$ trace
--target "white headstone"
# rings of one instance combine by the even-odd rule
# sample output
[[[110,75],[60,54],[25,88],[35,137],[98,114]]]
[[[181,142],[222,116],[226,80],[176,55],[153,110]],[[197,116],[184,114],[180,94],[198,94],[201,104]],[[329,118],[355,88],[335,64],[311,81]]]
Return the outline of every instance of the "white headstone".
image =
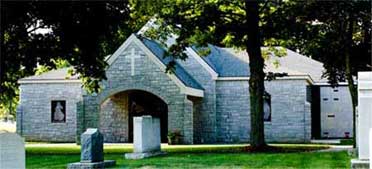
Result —
[[[369,131],[371,127],[372,129],[372,72],[358,72],[358,113],[357,132],[357,136],[358,153],[359,159],[364,160],[365,160],[369,159],[370,143],[372,140],[370,140],[369,135]]]
[[[25,169],[25,152],[24,139],[18,135],[14,133],[3,132],[1,133],[0,131],[0,169]]]
[[[144,116],[140,117],[134,117],[133,122],[133,128],[134,138],[133,136],[134,152],[137,153],[142,153],[160,151],[160,120],[157,118],[153,118],[150,116]]]
[[[370,142],[369,143],[369,149],[370,147],[369,152],[369,157],[370,167],[368,168],[372,169],[372,128],[370,128],[369,137]]]

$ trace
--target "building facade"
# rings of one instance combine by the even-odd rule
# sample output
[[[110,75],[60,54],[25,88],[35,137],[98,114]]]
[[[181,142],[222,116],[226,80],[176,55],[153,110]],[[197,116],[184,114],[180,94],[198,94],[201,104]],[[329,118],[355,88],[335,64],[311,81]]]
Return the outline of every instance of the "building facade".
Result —
[[[133,34],[107,60],[109,66],[106,70],[107,80],[102,82],[102,92],[90,94],[84,91],[81,82],[77,76],[66,78],[68,68],[51,71],[41,75],[24,78],[20,80],[20,104],[17,111],[17,132],[30,141],[67,142],[74,142],[79,140],[80,134],[88,128],[99,128],[103,134],[106,142],[131,142],[133,138],[133,116],[150,115],[160,118],[162,142],[166,142],[168,132],[181,132],[183,144],[212,143],[249,143],[250,132],[249,63],[247,54],[243,51],[237,51],[233,49],[210,46],[211,52],[207,57],[199,57],[197,49],[190,47],[185,51],[189,58],[184,61],[176,61],[174,73],[165,73],[166,65],[173,60],[169,57],[164,57],[165,51],[161,45],[155,41]],[[266,65],[265,72],[286,72],[288,76],[265,82],[265,137],[268,142],[309,142],[312,137],[312,109],[309,86],[314,86],[320,79],[323,68],[321,63],[287,49],[287,54],[284,58],[272,55],[265,61]]]

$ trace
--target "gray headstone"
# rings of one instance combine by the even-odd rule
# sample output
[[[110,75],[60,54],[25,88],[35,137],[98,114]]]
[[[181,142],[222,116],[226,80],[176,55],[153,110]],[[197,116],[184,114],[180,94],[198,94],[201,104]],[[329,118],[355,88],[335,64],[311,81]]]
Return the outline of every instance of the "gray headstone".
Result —
[[[134,131],[133,130],[134,136],[133,142],[134,146],[134,152],[137,153],[144,153],[149,152],[160,151],[160,120],[157,118],[153,118],[150,116],[143,116],[141,117],[134,117],[133,127]]]
[[[24,139],[18,135],[14,133],[2,132],[0,132],[0,169],[24,169],[25,167],[25,152]]]
[[[103,143],[104,139],[102,134],[100,133],[98,129],[94,128],[88,128],[81,136],[81,161],[79,162],[73,163],[69,163],[67,166],[68,169],[99,169],[117,165],[115,160],[105,160],[104,162]]]
[[[98,129],[89,128],[88,130],[81,135],[81,162],[101,162],[104,160],[103,157],[103,136],[98,130]]]

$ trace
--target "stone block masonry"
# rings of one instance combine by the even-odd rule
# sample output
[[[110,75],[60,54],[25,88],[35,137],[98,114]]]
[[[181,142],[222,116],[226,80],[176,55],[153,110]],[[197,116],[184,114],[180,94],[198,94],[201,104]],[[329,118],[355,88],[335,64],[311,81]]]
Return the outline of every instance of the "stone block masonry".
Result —
[[[124,93],[120,93],[110,97],[102,103],[100,107],[99,122],[99,127],[101,131],[105,138],[105,142],[112,143],[121,143],[128,142],[128,129],[129,131],[128,124],[128,95]]]
[[[59,142],[75,142],[76,132],[76,117],[77,103],[82,100],[82,89],[80,83],[41,83],[35,84],[29,83],[31,84],[22,84],[20,87],[20,106],[17,112],[17,116],[22,117],[17,123],[17,133],[21,134],[28,141],[36,141]],[[62,123],[53,123],[51,119],[52,115],[51,105],[53,100],[66,100],[66,122]]]
[[[98,127],[103,124],[110,124],[112,120],[101,116],[105,114],[99,107],[108,99],[117,93],[130,90],[140,90],[151,93],[162,99],[168,106],[168,131],[179,130],[182,132],[183,138],[183,143],[188,144],[193,144],[193,128],[186,125],[194,123],[193,122],[192,116],[185,116],[185,105],[186,95],[181,92],[179,87],[170,79],[166,73],[147,56],[144,53],[136,44],[130,44],[127,50],[130,51],[134,48],[136,54],[141,55],[140,59],[136,59],[134,66],[134,76],[132,73],[131,67],[126,65],[130,65],[130,59],[126,59],[125,57],[118,57],[110,66],[106,71],[106,73],[108,80],[103,82],[104,90],[100,93],[96,95],[85,95],[83,99],[85,109],[78,112],[79,116],[83,114],[84,118],[80,119],[79,123],[84,123],[85,128],[94,127]],[[84,131],[81,128],[79,132]],[[124,141],[127,138],[123,138]]]
[[[173,74],[164,73],[166,58],[160,59],[161,51],[155,44],[133,35],[108,59],[109,66],[106,70],[107,79],[101,82],[103,90],[99,93],[90,94],[82,92],[81,83],[61,80],[57,82],[53,81],[47,83],[39,81],[35,83],[27,82],[21,84],[20,105],[17,112],[17,131],[29,141],[68,142],[80,142],[80,136],[88,128],[99,128],[105,138],[105,142],[128,142],[132,135],[130,118],[134,115],[132,107],[136,108],[135,99],[147,98],[145,96],[126,95],[133,91],[153,94],[162,102],[161,106],[157,106],[164,111],[153,113],[167,112],[167,116],[161,116],[163,139],[166,138],[163,131],[168,132],[180,131],[182,144],[207,143],[248,143],[250,136],[250,102],[248,74],[224,76],[220,69],[193,55],[185,61],[177,60],[177,65],[182,67],[180,72]],[[311,135],[311,103],[307,102],[306,86],[310,85],[307,80],[299,78],[288,78],[265,82],[266,90],[271,96],[271,121],[265,122],[265,134],[267,142],[309,142]],[[56,123],[51,121],[52,113],[51,106],[56,104],[55,100],[62,100],[66,102],[66,121]],[[147,111],[138,111],[138,115],[144,115],[155,109],[157,102],[145,107]],[[146,102],[153,102],[142,99]]]
[[[281,80],[279,79],[277,80],[265,82],[265,86],[266,90],[271,96],[272,117],[271,122],[265,122],[265,136],[268,142],[309,142],[311,138],[311,110],[310,108],[311,104],[306,99],[307,91],[305,86],[309,85],[305,79],[293,80]]]
[[[216,96],[216,81],[212,79],[212,77],[203,66],[198,63],[194,57],[190,56],[187,60],[183,61],[178,61],[196,81],[197,80],[200,85],[204,88],[204,96],[202,100],[197,99],[193,99],[194,105],[194,112],[193,114],[194,118],[193,122],[194,134],[194,143],[215,143],[217,138],[217,127]]]
[[[307,82],[304,80],[273,80],[275,81],[265,82],[266,90],[271,96],[271,122],[265,122],[265,137],[268,142],[309,142],[311,138],[311,117],[310,104],[306,100],[306,88]],[[217,97],[217,142],[230,143],[249,142],[250,134],[250,108],[249,87],[248,80],[243,80],[239,81],[217,81],[216,89]]]

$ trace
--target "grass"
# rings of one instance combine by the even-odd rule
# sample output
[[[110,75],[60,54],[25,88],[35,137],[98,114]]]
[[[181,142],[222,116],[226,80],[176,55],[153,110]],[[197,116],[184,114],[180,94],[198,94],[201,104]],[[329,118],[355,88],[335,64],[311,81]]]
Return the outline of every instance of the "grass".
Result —
[[[223,153],[246,152],[250,151],[248,144],[237,144],[215,145],[172,145],[162,144],[162,150],[167,152],[174,153]],[[54,144],[32,143],[27,143],[26,150],[28,154],[35,154],[44,155],[48,154],[53,155],[76,154],[80,154],[80,146],[73,143],[69,144]],[[299,152],[317,150],[324,149],[329,147],[328,145],[302,144],[272,144],[271,146],[275,147],[277,151],[284,152]],[[121,154],[130,152],[134,151],[131,144],[104,144],[104,152],[107,154]]]
[[[340,145],[353,145],[354,141],[353,143],[353,139],[341,139],[340,142],[339,146]]]
[[[113,168],[205,168],[349,168],[350,164],[350,158],[346,151],[342,152],[313,152],[313,150],[328,148],[324,145],[287,145],[277,144],[273,145],[277,151],[265,153],[255,153],[249,152],[249,146],[243,144],[235,145],[208,145],[174,146],[162,145],[162,149],[169,154],[163,156],[140,160],[128,160],[124,159],[124,152],[132,152],[131,145],[124,144],[118,145],[105,145],[105,159],[116,160],[118,164]],[[80,154],[79,146],[71,144],[26,144],[27,159],[26,162],[27,168],[65,168],[68,163],[80,161]]]

